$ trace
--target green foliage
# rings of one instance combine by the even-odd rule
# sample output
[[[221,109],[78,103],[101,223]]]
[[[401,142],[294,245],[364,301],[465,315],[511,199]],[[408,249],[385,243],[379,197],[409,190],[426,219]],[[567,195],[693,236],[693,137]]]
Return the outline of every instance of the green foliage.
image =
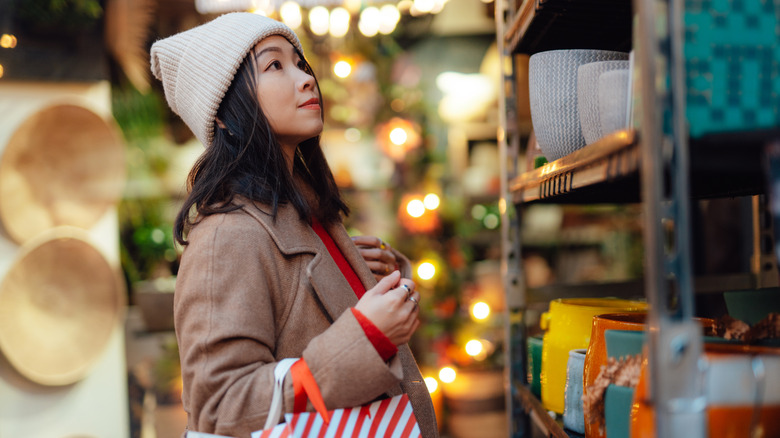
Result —
[[[52,30],[57,29],[66,32],[82,31],[94,28],[99,22],[103,15],[103,9],[99,0],[16,0],[15,5],[18,12],[18,18],[24,23],[31,27]]]

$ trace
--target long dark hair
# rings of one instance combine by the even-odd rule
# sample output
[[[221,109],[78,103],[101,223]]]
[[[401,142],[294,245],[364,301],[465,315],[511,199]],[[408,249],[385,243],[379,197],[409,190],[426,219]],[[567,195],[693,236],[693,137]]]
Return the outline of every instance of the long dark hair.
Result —
[[[282,149],[257,98],[255,68],[252,56],[247,56],[242,63],[218,109],[217,116],[224,126],[215,125],[213,142],[198,159],[189,173],[187,181],[188,194],[174,224],[174,236],[179,244],[186,245],[185,233],[201,218],[213,214],[229,212],[243,207],[232,202],[237,194],[271,207],[271,215],[276,218],[279,205],[289,203],[297,210],[301,219],[310,222],[313,215],[324,224],[340,220],[340,214],[348,215],[349,210],[342,198],[320,146],[320,136],[299,143],[292,171],[313,189],[319,201],[315,212],[297,187],[287,168]],[[314,77],[319,93],[319,86],[312,69],[301,53],[297,53],[305,65],[304,70]]]

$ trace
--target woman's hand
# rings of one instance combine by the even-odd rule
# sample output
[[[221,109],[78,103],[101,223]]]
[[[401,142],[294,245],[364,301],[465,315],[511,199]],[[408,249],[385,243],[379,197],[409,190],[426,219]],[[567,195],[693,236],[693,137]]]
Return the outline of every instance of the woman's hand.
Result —
[[[418,319],[420,294],[416,291],[414,283],[408,279],[402,279],[399,271],[394,271],[381,279],[377,285],[365,293],[356,305],[356,309],[371,321],[378,329],[382,331],[393,344],[397,346],[407,343],[420,324]]]
[[[374,236],[354,236],[352,239],[364,259],[378,282],[392,272],[399,269],[399,263],[389,244]]]

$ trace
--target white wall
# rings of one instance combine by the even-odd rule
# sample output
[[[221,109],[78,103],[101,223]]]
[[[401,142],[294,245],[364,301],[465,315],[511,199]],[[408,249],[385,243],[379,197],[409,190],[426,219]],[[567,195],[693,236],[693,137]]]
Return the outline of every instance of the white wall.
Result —
[[[14,370],[0,351],[0,437],[49,438],[83,437],[100,438],[125,438],[129,436],[129,422],[124,330],[124,313],[122,313],[103,352],[85,378],[69,386],[47,387],[30,382]],[[107,120],[111,118],[110,85],[106,82],[58,84],[52,83],[24,83],[3,81],[0,86],[0,159],[10,137],[19,123],[45,105],[76,100]],[[120,275],[117,211],[113,207],[88,231],[93,244]],[[0,233],[0,282],[5,276],[18,256],[20,247]]]

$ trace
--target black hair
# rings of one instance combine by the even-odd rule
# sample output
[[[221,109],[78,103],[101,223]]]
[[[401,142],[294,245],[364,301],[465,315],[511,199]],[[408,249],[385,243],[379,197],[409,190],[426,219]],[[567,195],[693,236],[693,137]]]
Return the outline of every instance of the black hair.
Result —
[[[275,221],[279,205],[289,203],[296,209],[301,219],[310,223],[313,216],[325,224],[340,220],[341,214],[348,215],[349,210],[342,198],[321,148],[319,135],[299,143],[292,172],[312,188],[319,202],[315,211],[297,187],[287,167],[283,151],[257,98],[255,67],[252,56],[247,56],[240,66],[218,109],[217,116],[223,126],[215,124],[213,142],[198,159],[189,173],[187,181],[188,195],[175,220],[174,235],[177,243],[187,245],[185,234],[201,217],[232,211],[243,207],[232,202],[237,194],[271,207],[271,214]],[[314,78],[322,105],[322,98],[314,71],[297,48],[303,70]]]

